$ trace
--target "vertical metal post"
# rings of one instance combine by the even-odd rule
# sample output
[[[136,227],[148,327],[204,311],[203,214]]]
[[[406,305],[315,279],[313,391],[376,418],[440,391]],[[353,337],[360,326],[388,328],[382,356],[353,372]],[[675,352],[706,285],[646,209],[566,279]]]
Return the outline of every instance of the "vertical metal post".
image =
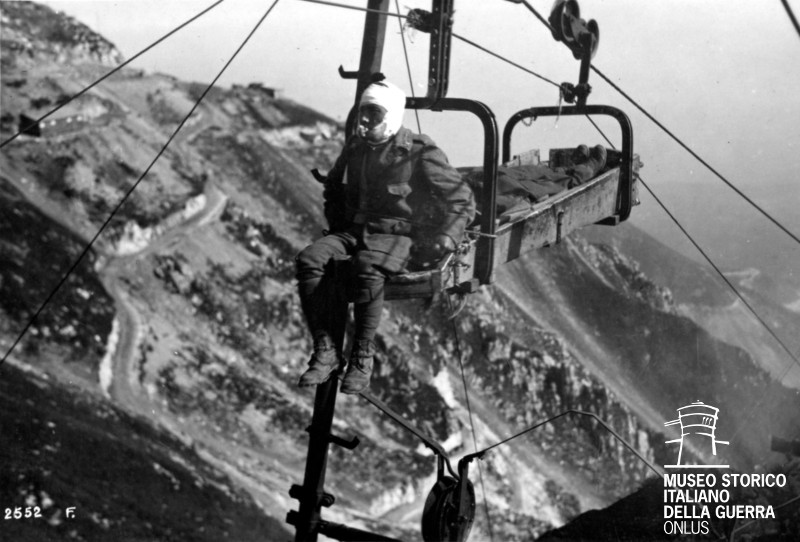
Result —
[[[592,48],[594,37],[590,32],[584,32],[580,34],[581,56],[581,62],[579,74],[579,87],[582,89],[578,96],[577,103],[577,107],[585,107],[590,89],[588,85],[589,74],[593,52]]]
[[[311,425],[309,429],[309,443],[303,484],[295,494],[300,502],[298,514],[290,513],[290,523],[296,526],[295,542],[316,542],[322,521],[321,508],[331,504],[332,499],[325,495],[324,488],[331,431],[335,408],[338,380],[333,376],[329,381],[317,387]],[[389,0],[368,0],[369,11],[366,16],[355,100],[356,105],[364,89],[370,84],[372,75],[380,71],[388,16],[382,13],[389,11]],[[341,353],[343,347],[348,308],[348,303],[341,289],[329,284],[327,290],[333,293],[332,297],[318,309],[329,314],[334,341]],[[347,123],[347,133],[351,133],[356,108],[352,108]]]
[[[435,102],[446,96],[449,82],[450,51],[452,30],[452,17],[454,0],[432,0],[432,15],[436,26],[431,30],[429,64],[429,82],[427,98]]]
[[[335,409],[338,381],[335,375],[317,387],[311,424],[308,429],[309,441],[303,485],[293,487],[290,495],[298,499],[300,504],[298,513],[289,512],[288,522],[296,527],[295,542],[316,542],[321,519],[321,508],[332,504],[333,498],[324,492],[329,446],[332,440],[331,430]],[[320,303],[319,310],[330,318],[330,330],[339,351],[343,348],[348,308],[348,302],[342,289],[327,281],[333,281],[333,277],[326,277],[320,287],[331,295]]]
[[[303,485],[299,498],[300,504],[296,524],[296,531],[295,542],[316,542],[319,521],[321,520],[321,511],[326,471],[330,431],[332,423],[337,391],[337,380],[333,378],[317,388],[311,426],[308,428],[309,436],[309,444]]]

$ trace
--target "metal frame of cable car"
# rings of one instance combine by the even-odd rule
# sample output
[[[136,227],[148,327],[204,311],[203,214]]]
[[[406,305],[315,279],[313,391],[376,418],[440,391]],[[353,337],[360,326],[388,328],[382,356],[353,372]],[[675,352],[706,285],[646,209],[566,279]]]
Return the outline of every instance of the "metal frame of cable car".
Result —
[[[511,132],[521,119],[551,115],[606,114],[616,118],[622,128],[623,146],[620,165],[581,186],[550,198],[527,213],[500,226],[497,222],[496,200],[499,145],[497,124],[493,113],[484,103],[464,98],[447,98],[454,0],[432,0],[432,12],[426,15],[426,31],[431,33],[427,97],[407,100],[407,108],[437,111],[464,111],[476,115],[482,123],[484,134],[483,180],[480,223],[474,233],[477,237],[449,256],[436,269],[392,277],[386,284],[386,299],[432,297],[442,290],[465,293],[492,282],[495,265],[513,260],[526,251],[557,242],[572,230],[593,223],[616,224],[628,217],[632,205],[633,165],[631,124],[623,112],[606,106],[587,106],[589,61],[597,45],[597,24],[590,20],[590,37],[583,20],[577,21],[577,3],[573,0],[556,2],[551,19],[557,22],[554,37],[567,43],[581,62],[580,81],[577,86],[568,85],[577,101],[576,107],[526,109],[511,117],[505,128],[503,136],[504,162],[509,159]],[[335,498],[324,491],[329,445],[334,444],[353,450],[358,444],[358,438],[347,440],[331,433],[338,384],[337,379],[331,379],[317,387],[311,424],[308,428],[309,442],[303,484],[290,487],[290,496],[299,500],[299,510],[288,512],[286,520],[296,528],[295,541],[316,542],[318,533],[340,540],[394,540],[385,536],[322,520],[321,508],[333,505]],[[474,489],[468,478],[468,458],[461,460],[455,473],[442,447],[367,392],[362,396],[423,442],[437,457],[437,483],[428,496],[422,520],[423,537],[427,540],[442,537],[463,542],[468,535],[475,513]],[[359,72],[338,71],[343,78],[358,78],[355,104],[375,73],[380,71],[389,0],[368,0]],[[347,303],[337,303],[343,312],[333,316],[335,341],[340,351],[344,343]],[[355,106],[348,118],[348,127],[354,119]],[[340,288],[335,295],[344,295]]]

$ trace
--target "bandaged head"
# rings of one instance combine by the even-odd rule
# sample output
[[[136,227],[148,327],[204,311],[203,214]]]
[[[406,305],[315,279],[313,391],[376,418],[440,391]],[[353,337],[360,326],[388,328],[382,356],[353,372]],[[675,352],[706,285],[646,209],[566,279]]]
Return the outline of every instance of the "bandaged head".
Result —
[[[402,125],[405,108],[406,97],[404,91],[385,80],[373,83],[363,91],[359,104],[359,112],[357,134],[371,143],[381,143],[387,140],[397,133]],[[382,121],[376,125],[371,125],[362,113],[362,108],[370,105],[377,106],[386,111]]]

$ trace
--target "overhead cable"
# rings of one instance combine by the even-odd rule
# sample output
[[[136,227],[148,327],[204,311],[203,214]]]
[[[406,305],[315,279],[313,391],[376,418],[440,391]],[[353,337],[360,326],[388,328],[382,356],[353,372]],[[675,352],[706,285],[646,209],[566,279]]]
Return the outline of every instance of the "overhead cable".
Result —
[[[545,425],[553,422],[567,415],[575,415],[592,418],[596,421],[617,440],[627,448],[643,463],[659,477],[663,475],[663,472],[649,461],[635,448],[617,433],[603,420],[593,413],[579,410],[570,409],[533,425],[476,453],[471,455],[479,458],[493,449],[509,442]]]
[[[561,89],[561,85],[548,78],[543,76],[508,59],[474,42],[466,38],[453,32],[452,36],[469,44],[517,68]]]
[[[663,203],[644,181],[640,176],[639,180],[651,195],[684,234],[687,238],[709,264],[731,289],[738,298],[761,324],[764,328],[783,349],[800,368],[800,361],[782,340],[777,335],[761,316],[757,312],[738,290],[687,231],[683,226],[666,207]]]
[[[643,456],[637,449],[621,436],[602,419],[592,412],[570,409],[527,428],[479,452],[466,456],[462,461],[469,457],[474,458],[481,458],[487,453],[493,449],[509,442],[545,425],[553,422],[567,415],[574,415],[592,418],[599,424],[618,441],[630,451],[653,472],[660,478],[665,473]],[[711,530],[714,534],[719,535],[715,527],[711,525]]]
[[[0,361],[0,364],[4,363],[43,310],[52,299],[88,253],[101,234],[161,156],[198,107],[203,100],[263,22],[280,0],[275,0],[216,76],[206,88],[163,146],[145,170],[112,210],[108,217],[95,234],[68,270],[28,322]]]
[[[669,130],[642,107],[626,93],[601,72],[596,66],[592,65],[591,69],[601,77],[653,122],[683,148],[746,201],[774,224],[788,235],[796,242],[800,245],[800,238],[789,230],[767,212],[728,180],[680,139]]]
[[[406,16],[401,14],[381,10],[366,8],[322,0],[301,0],[306,2],[353,10],[389,16],[402,18],[406,18]]]
[[[677,220],[645,182],[640,178],[638,179],[656,201],[695,247],[707,262],[723,280],[763,327],[784,350],[799,368],[800,366],[800,360],[777,335],[761,316],[759,315],[751,305],[698,244]],[[752,408],[748,409],[750,414],[740,426],[733,438],[744,428],[745,422],[749,421],[763,404],[768,397],[768,394],[762,394]],[[788,373],[793,363],[789,364],[782,374],[778,382],[781,383]]]
[[[109,72],[66,100],[60,103],[54,108],[44,115],[33,121],[14,135],[1,143],[0,148],[1,148],[40,123],[42,121],[50,116],[103,81],[123,68],[166,39],[213,9],[226,0],[219,0],[169,32],[137,53],[132,57],[113,69]]]
[[[522,0],[522,2],[534,15],[536,17],[549,29],[552,30],[552,28],[549,23],[547,19],[542,16],[527,0]]]
[[[777,335],[767,323],[756,311],[708,255],[705,251],[695,240],[654,192],[650,188],[645,182],[640,175],[636,175],[638,179],[647,190],[657,203],[708,263],[729,287],[737,297],[750,311],[757,320],[764,328],[781,346],[795,363],[800,367],[800,360]],[[587,114],[587,117],[613,149],[613,144],[592,119]],[[787,370],[783,375],[784,378],[788,372]]]
[[[787,0],[781,0],[784,7],[795,29],[800,37],[800,24],[794,14]]]
[[[775,339],[788,354],[795,364],[800,367],[800,361],[797,354],[794,354],[765,321],[759,315],[727,277],[723,273],[694,239],[644,181],[641,177],[637,175],[638,179],[651,195],[663,210],[715,271],[749,310],[766,331]],[[761,406],[766,398],[766,394],[764,394],[750,411],[750,415],[746,421],[748,421]],[[590,117],[587,114],[587,118],[591,122],[613,149],[615,147],[610,140]],[[790,362],[777,381],[781,384],[793,366]],[[740,430],[745,425],[741,424]]]
[[[545,81],[555,86],[560,88],[561,85],[506,58],[460,35],[453,33],[452,36],[465,42],[483,51],[520,69]],[[354,6],[323,0],[302,0],[302,1],[319,4],[365,12],[401,18],[407,18],[407,16],[397,13]]]

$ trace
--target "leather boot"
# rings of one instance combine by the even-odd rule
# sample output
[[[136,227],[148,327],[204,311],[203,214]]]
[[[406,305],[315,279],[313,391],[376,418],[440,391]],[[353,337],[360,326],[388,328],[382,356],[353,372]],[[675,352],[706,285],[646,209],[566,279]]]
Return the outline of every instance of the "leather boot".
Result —
[[[572,156],[572,160],[573,164],[580,164],[584,162],[589,159],[590,155],[590,151],[587,145],[581,144],[573,151]]]
[[[314,351],[309,362],[309,369],[304,372],[297,384],[301,387],[308,387],[321,384],[328,380],[332,375],[343,367],[343,361],[331,337],[325,332],[320,332],[315,334],[314,343]]]
[[[595,174],[599,173],[603,168],[606,164],[607,158],[607,150],[601,145],[597,145],[591,148],[589,153],[590,157],[590,162],[595,171]]]
[[[567,171],[571,178],[567,185],[568,188],[573,188],[580,185],[593,178],[602,170],[606,163],[607,159],[607,150],[601,145],[597,145],[589,149],[584,145],[580,145],[573,153],[574,166]]]
[[[341,392],[345,394],[356,394],[362,391],[368,387],[373,366],[373,360],[375,353],[375,348],[374,343],[370,340],[358,340],[354,346],[350,357],[349,364],[341,388]]]

